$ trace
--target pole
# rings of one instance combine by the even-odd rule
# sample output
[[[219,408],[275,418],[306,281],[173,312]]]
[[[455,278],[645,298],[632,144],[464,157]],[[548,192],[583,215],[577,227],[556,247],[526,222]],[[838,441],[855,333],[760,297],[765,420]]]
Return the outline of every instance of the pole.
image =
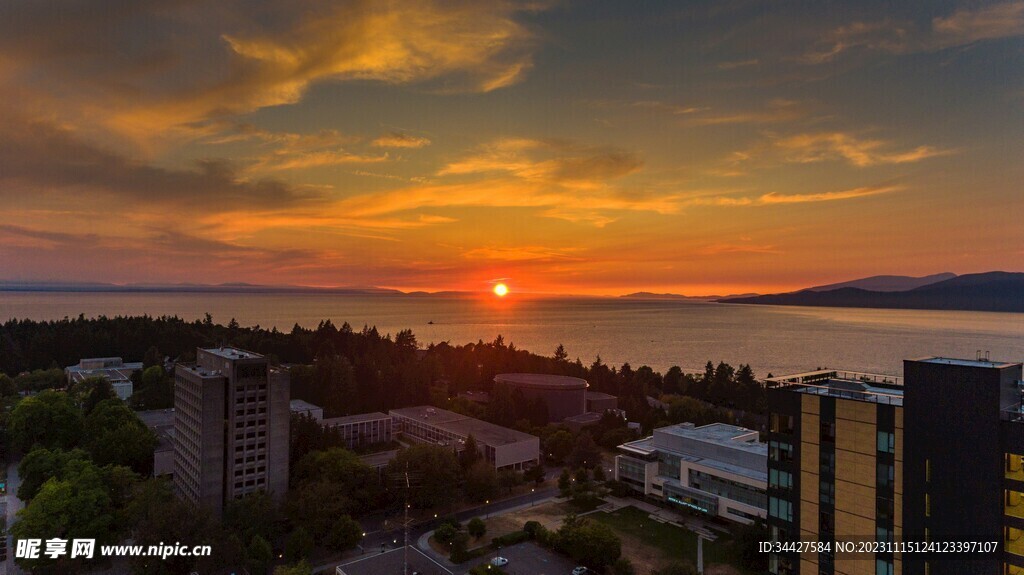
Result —
[[[704,539],[699,533],[697,536],[697,571],[698,575],[703,575],[704,571],[703,556],[703,546],[702,544]]]
[[[410,483],[407,469],[405,476],[406,482],[406,491],[404,517],[404,574],[408,575],[408,556],[409,534],[409,521],[408,517],[409,503],[409,497]]]

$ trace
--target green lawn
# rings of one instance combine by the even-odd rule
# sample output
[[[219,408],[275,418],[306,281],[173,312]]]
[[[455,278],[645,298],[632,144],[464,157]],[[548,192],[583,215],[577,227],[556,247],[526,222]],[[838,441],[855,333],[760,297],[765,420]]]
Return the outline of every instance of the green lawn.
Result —
[[[649,518],[647,513],[633,507],[626,507],[611,513],[600,512],[588,515],[586,517],[603,523],[620,533],[632,535],[661,550],[667,558],[685,559],[695,564],[697,556],[697,537],[695,533],[677,526],[658,522]],[[736,558],[729,553],[729,538],[721,536],[714,542],[705,541],[703,547],[705,564],[720,563],[736,565]]]

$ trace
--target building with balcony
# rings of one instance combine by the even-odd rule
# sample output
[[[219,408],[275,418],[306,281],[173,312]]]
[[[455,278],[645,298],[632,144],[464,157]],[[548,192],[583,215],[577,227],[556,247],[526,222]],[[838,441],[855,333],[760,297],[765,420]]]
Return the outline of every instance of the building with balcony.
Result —
[[[757,431],[722,423],[695,427],[691,422],[656,429],[651,437],[620,445],[615,461],[615,479],[624,482],[641,495],[660,499],[673,506],[743,523],[750,523],[767,515],[767,444],[760,442]]]
[[[903,377],[832,370],[822,370],[768,379],[769,443],[769,534],[776,541],[845,541],[920,542],[993,541],[1001,543],[996,552],[961,554],[906,554],[887,552],[856,554],[830,552],[782,553],[769,555],[769,572],[780,575],[803,574],[947,575],[1024,573],[1024,514],[1021,505],[1024,483],[1021,461],[1024,454],[1024,424],[1021,420],[1021,363],[931,357],[905,361]]]
[[[392,419],[395,432],[400,432],[408,439],[450,447],[460,453],[465,447],[466,440],[472,435],[483,457],[498,470],[506,469],[523,470],[539,463],[540,441],[538,437],[442,409],[427,406],[393,409],[389,413]]]
[[[197,350],[197,361],[193,364],[178,364],[175,369],[174,426],[174,482],[177,493],[185,500],[219,514],[227,501],[258,491],[266,491],[279,500],[286,494],[288,484],[290,415],[289,402],[289,381],[287,373],[272,367],[267,359],[259,354],[228,347]]]

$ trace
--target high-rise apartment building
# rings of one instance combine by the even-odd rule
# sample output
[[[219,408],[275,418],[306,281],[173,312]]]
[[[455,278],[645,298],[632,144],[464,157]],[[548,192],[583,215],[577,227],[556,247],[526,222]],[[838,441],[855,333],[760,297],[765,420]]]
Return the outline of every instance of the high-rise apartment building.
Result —
[[[904,361],[904,377],[826,370],[773,378],[768,381],[769,431],[768,525],[774,542],[880,542],[891,544],[872,547],[870,552],[842,552],[833,545],[830,549],[780,550],[769,555],[770,572],[779,575],[902,575],[1024,574],[1024,424],[1022,408],[1021,364],[933,357]],[[985,543],[989,546],[959,553],[952,546],[969,542]],[[914,545],[922,552],[900,552]]]
[[[228,347],[197,350],[196,364],[178,364],[175,369],[175,417],[174,482],[179,495],[186,500],[220,513],[226,502],[252,492],[265,491],[280,499],[287,491],[290,428],[289,381],[287,373],[271,367],[268,360],[259,354]]]

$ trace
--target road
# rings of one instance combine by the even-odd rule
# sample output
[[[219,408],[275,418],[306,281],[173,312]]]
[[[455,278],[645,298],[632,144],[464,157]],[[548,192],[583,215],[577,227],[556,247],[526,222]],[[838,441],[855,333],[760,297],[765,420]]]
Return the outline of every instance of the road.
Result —
[[[509,510],[547,500],[558,495],[558,488],[550,487],[533,492],[517,496],[458,512],[454,515],[460,522],[464,523],[475,517],[480,517],[484,518],[499,515]],[[400,529],[368,531],[361,544],[367,553],[380,552],[382,544],[388,549],[404,544],[404,531]],[[434,529],[438,526],[442,518],[425,520],[411,525],[409,531],[409,544],[415,546],[420,536]],[[324,572],[333,571],[334,567],[338,562],[331,563],[314,567],[314,572]]]

